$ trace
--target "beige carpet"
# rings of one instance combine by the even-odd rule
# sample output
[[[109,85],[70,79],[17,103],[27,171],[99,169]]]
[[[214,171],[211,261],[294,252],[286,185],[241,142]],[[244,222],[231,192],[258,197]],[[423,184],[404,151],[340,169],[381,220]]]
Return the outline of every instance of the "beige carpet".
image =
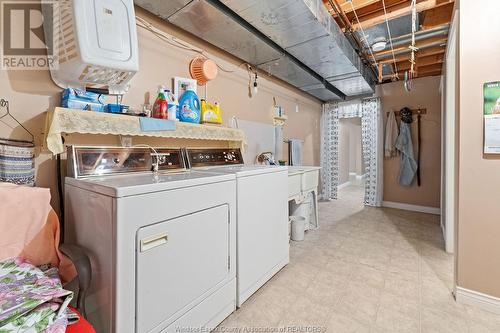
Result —
[[[451,294],[453,282],[453,256],[443,252],[444,244],[439,223],[439,216],[391,209],[363,207],[363,187],[351,186],[341,190],[337,201],[319,203],[321,229],[307,232],[304,242],[292,242],[290,248],[291,262],[219,326],[218,331],[263,332],[399,332],[470,332],[487,333],[500,332],[500,316],[471,307],[457,304]]]

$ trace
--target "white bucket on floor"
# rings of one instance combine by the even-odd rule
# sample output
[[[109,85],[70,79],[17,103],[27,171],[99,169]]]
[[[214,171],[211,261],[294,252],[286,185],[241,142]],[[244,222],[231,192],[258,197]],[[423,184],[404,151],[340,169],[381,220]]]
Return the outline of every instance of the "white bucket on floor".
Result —
[[[302,241],[304,240],[305,228],[305,221],[306,221],[305,217],[301,216],[290,216],[291,226],[291,239],[294,241]]]
[[[312,196],[310,192],[301,202],[297,204],[294,200],[290,202],[289,211],[289,215],[296,216],[301,216],[305,218],[305,223],[306,231],[307,229],[308,231],[310,222],[312,210],[311,208],[312,204]]]

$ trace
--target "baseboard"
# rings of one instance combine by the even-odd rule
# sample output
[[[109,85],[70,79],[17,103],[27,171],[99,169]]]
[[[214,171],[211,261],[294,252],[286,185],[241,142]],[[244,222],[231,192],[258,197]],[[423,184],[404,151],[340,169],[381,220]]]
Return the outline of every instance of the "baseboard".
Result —
[[[457,286],[456,289],[456,299],[458,303],[466,304],[476,306],[485,310],[493,313],[500,314],[500,298],[499,298]]]
[[[350,183],[352,182],[348,181],[344,183],[339,185],[338,187],[338,191],[339,190],[348,186],[352,184]]]
[[[431,214],[439,215],[442,213],[441,212],[440,208],[436,207],[432,207],[415,205],[396,202],[384,201],[382,203],[382,207],[399,209],[419,212]]]

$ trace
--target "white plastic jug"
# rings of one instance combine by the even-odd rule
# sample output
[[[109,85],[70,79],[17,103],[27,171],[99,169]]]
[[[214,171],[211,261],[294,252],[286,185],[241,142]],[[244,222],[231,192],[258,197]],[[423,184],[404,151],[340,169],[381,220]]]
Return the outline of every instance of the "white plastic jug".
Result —
[[[290,217],[291,223],[291,239],[294,241],[302,241],[304,240],[305,230],[305,217],[301,216],[292,216]]]

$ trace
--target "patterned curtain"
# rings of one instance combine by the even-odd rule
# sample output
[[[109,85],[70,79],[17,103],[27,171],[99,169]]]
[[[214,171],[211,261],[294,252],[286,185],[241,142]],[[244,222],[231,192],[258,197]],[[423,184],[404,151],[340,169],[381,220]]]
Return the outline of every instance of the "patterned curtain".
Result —
[[[335,102],[323,104],[321,123],[321,152],[320,156],[321,164],[321,183],[322,187],[321,198],[323,200],[337,199],[337,190],[339,181],[338,148],[338,131],[339,127],[338,112],[338,103]]]
[[[351,101],[338,103],[338,117],[339,119],[344,118],[349,118],[362,117],[361,103],[360,100],[355,100]]]
[[[337,199],[337,194],[339,182],[339,157],[338,153],[339,145],[339,118],[346,118],[361,117],[362,123],[362,140],[363,158],[365,162],[365,193],[364,204],[371,206],[381,206],[382,196],[382,179],[383,165],[382,167],[383,141],[382,118],[381,107],[379,98],[369,98],[361,101],[357,100],[343,103],[332,102],[324,104],[321,119],[321,164],[322,168],[321,175],[322,190],[321,199],[324,200]]]
[[[383,122],[382,117],[380,98],[370,98],[362,100],[362,141],[363,157],[365,164],[365,196],[364,201],[365,205],[378,207],[381,206],[383,185],[383,155],[383,133],[382,126]]]

